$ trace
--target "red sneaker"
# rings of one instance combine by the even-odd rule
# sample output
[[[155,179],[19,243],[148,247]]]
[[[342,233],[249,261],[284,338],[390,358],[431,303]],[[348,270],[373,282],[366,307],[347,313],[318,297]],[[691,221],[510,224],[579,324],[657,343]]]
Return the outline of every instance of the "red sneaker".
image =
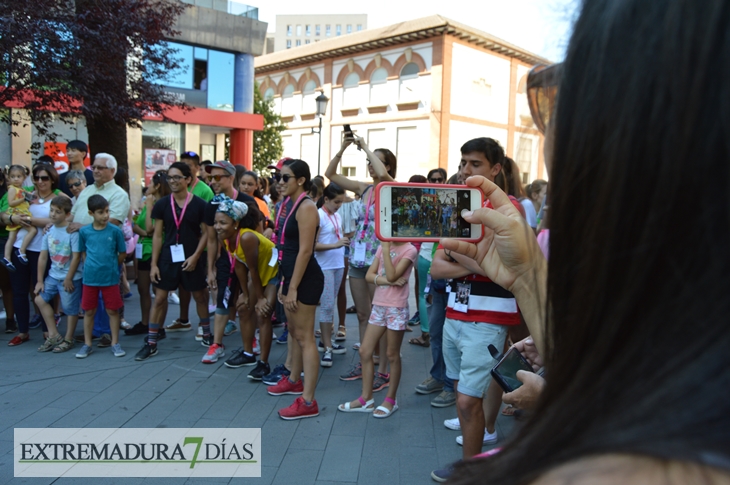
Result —
[[[301,378],[296,383],[292,383],[289,379],[289,376],[283,376],[276,385],[266,387],[269,394],[274,396],[278,396],[286,394],[297,395],[301,395],[303,392],[303,383]]]
[[[310,405],[306,405],[304,400],[301,396],[296,398],[296,399],[292,405],[279,411],[279,416],[285,420],[292,420],[305,418],[319,416],[318,404],[314,399]]]

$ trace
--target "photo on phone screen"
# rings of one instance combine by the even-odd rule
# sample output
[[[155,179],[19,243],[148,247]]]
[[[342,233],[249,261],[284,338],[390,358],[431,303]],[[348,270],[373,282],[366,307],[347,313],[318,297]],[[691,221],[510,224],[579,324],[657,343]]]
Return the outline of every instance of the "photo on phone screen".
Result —
[[[513,347],[511,347],[497,365],[493,368],[492,373],[502,388],[507,392],[511,392],[522,386],[522,382],[517,379],[517,371],[522,370],[533,372],[533,369],[520,353],[518,350]]]
[[[471,238],[471,224],[465,221],[460,215],[463,209],[471,210],[472,206],[471,196],[473,192],[468,189],[440,188],[421,188],[391,187],[391,233],[392,237],[450,237]]]

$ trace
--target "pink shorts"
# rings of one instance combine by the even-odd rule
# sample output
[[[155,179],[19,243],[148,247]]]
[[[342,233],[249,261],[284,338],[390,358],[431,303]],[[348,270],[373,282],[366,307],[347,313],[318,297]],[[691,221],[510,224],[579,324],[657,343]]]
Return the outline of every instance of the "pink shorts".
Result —
[[[124,305],[120,294],[119,285],[115,285],[102,287],[83,285],[81,305],[83,310],[90,310],[98,308],[98,299],[100,291],[106,309],[113,310],[119,310]]]
[[[369,323],[375,325],[383,327],[384,326],[391,330],[398,331],[405,331],[409,318],[409,311],[408,307],[388,307],[376,305],[373,305],[371,314],[369,319]]]

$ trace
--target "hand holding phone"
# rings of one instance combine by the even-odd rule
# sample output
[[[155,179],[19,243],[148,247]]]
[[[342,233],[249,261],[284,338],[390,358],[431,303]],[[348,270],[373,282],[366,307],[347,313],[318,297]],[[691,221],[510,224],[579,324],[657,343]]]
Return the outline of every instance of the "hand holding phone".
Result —
[[[511,347],[493,368],[491,373],[496,382],[502,387],[505,392],[509,393],[521,387],[523,383],[517,377],[517,372],[521,370],[532,373],[533,371],[532,367],[515,347]]]
[[[482,238],[483,230],[481,224],[472,224],[460,217],[463,210],[474,211],[482,206],[483,194],[480,190],[463,186],[436,184],[427,184],[387,182],[377,185],[375,201],[377,217],[375,228],[378,238],[382,241],[437,242],[443,238],[455,238],[476,243]]]

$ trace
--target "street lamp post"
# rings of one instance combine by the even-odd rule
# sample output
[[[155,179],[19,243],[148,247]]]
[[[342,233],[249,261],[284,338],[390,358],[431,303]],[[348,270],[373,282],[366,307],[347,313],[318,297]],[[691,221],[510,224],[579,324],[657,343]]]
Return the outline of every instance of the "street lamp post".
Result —
[[[319,96],[315,99],[316,105],[316,114],[319,119],[319,126],[316,131],[313,127],[311,130],[312,134],[318,134],[318,169],[317,174],[320,175],[321,144],[322,119],[326,112],[327,106],[329,100],[328,96],[327,98],[321,90]]]

